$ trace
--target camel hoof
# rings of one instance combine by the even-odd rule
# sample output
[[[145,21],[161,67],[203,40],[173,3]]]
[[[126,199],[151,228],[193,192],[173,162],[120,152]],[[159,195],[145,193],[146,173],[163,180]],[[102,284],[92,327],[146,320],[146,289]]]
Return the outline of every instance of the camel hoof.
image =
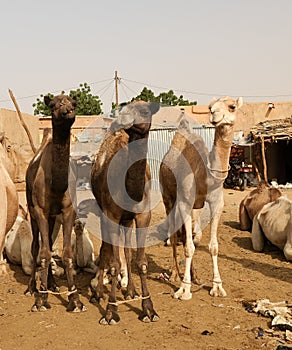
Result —
[[[112,319],[111,319],[108,324],[111,325],[116,325],[118,322],[116,320]]]
[[[186,300],[190,300],[192,297],[192,293],[190,291],[183,289],[185,288],[181,288],[176,292],[174,293],[173,298],[186,301]]]
[[[72,312],[74,313],[78,313],[87,311],[87,309],[83,304],[81,308],[80,307],[76,307]]]
[[[27,289],[24,293],[25,296],[29,296],[28,297],[33,295],[33,293],[29,290]]]
[[[160,320],[160,318],[156,313],[152,318],[151,322],[152,320],[152,322],[156,322]]]
[[[47,311],[47,307],[46,307],[43,305],[38,308],[37,305],[33,305],[33,307],[31,309],[32,312],[43,312]]]
[[[102,325],[108,325],[108,323],[104,317],[100,319],[99,323]]]
[[[145,316],[142,318],[142,322],[146,323],[150,323],[151,321],[148,315],[146,316]]]
[[[217,286],[215,287],[213,287],[210,291],[210,295],[214,297],[226,297],[227,295],[226,291],[222,288],[224,287]]]

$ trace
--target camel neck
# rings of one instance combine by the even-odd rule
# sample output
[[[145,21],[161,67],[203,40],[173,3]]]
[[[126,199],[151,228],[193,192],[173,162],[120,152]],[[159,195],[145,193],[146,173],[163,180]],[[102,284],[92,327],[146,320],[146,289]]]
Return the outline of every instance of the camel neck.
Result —
[[[78,266],[83,267],[85,266],[84,256],[83,245],[83,234],[78,233],[77,235],[76,233],[76,250],[77,262]]]
[[[147,164],[147,159],[146,161],[148,146],[148,134],[143,137],[139,139],[135,138],[135,141],[129,142],[128,166],[129,165],[126,177],[126,188],[129,195],[132,199],[138,202],[142,200],[144,192],[145,186],[145,175]],[[135,184],[133,187],[133,183]]]
[[[54,192],[60,192],[64,193],[68,187],[68,174],[70,151],[70,128],[63,128],[57,127],[59,128],[53,127],[53,138],[52,145],[53,143],[52,160],[52,188]]]
[[[227,171],[229,167],[229,163],[230,153],[231,148],[233,139],[234,131],[233,125],[223,125],[216,128],[214,142],[213,147],[210,154],[210,167],[219,171],[223,172],[224,176],[227,175]]]

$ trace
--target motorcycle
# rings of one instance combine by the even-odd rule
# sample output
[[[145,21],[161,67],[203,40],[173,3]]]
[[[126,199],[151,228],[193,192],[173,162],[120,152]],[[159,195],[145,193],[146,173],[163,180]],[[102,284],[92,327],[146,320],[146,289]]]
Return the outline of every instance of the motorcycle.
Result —
[[[230,168],[228,172],[228,175],[224,182],[224,188],[232,188],[239,187],[240,190],[243,191],[247,188],[245,187],[252,185],[251,176],[252,170],[252,165],[244,162],[234,161],[230,161]]]

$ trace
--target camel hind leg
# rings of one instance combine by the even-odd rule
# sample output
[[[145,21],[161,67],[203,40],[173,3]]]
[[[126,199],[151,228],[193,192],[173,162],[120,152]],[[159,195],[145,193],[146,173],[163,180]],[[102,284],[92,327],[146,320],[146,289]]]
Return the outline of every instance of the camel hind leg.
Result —
[[[145,252],[145,248],[147,232],[150,222],[150,214],[146,212],[135,217],[136,227],[137,255],[136,260],[139,276],[141,281],[142,291],[142,311],[141,320],[144,322],[155,322],[159,320],[159,316],[154,309],[153,304],[150,293],[148,289],[147,282],[148,264]]]

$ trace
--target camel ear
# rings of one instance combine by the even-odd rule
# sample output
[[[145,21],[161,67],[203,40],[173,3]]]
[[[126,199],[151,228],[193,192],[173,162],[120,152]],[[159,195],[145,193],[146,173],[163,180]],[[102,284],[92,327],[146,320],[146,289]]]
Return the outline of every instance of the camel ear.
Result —
[[[240,96],[237,100],[237,107],[238,109],[242,107],[243,103],[243,98],[241,97]]]
[[[160,103],[158,102],[151,102],[149,105],[150,110],[152,115],[156,113],[157,113],[160,108]]]
[[[52,100],[47,94],[45,97],[44,95],[44,101],[45,105],[49,107],[49,105]]]

